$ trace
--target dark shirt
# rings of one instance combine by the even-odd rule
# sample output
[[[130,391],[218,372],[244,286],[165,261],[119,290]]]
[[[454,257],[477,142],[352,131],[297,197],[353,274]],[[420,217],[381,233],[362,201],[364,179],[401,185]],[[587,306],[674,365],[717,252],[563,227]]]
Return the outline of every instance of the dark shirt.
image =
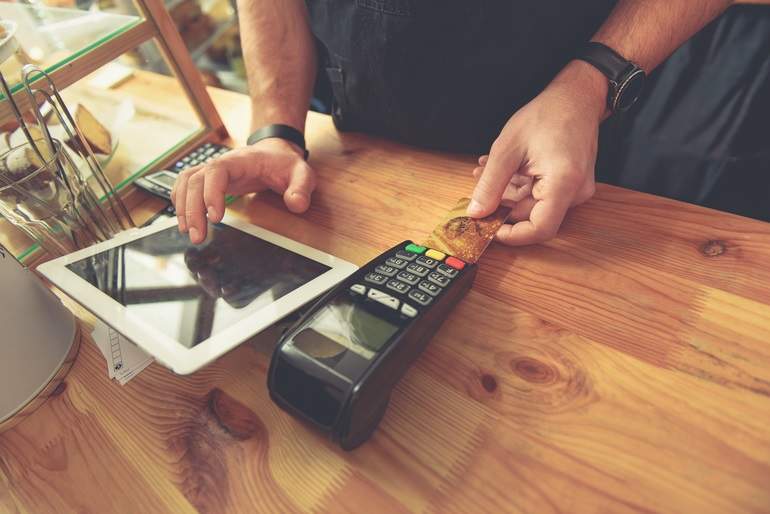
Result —
[[[457,152],[486,152],[510,116],[541,91],[574,54],[576,48],[589,39],[607,17],[616,0],[307,0],[313,32],[318,41],[321,65],[331,83],[334,94],[333,115],[338,128],[381,135],[415,145]]]

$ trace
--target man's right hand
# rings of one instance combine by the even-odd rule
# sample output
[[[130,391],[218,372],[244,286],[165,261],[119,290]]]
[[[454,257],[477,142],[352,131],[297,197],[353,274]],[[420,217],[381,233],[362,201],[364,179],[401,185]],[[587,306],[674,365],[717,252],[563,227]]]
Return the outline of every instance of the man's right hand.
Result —
[[[177,212],[180,232],[187,232],[194,245],[203,242],[207,233],[207,220],[217,224],[224,216],[226,195],[240,195],[269,189],[282,195],[287,208],[293,213],[302,213],[308,209],[316,182],[315,173],[303,158],[303,151],[294,144],[279,138],[268,138],[246,147],[235,149],[208,163],[191,168],[182,172],[176,181],[171,198]]]

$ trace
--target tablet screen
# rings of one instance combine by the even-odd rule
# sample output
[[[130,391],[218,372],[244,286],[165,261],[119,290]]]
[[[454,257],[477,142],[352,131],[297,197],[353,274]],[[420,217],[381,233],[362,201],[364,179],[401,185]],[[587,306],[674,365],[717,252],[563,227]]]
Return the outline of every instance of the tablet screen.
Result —
[[[70,270],[126,307],[130,313],[187,347],[192,347],[249,316],[329,270],[328,266],[224,224],[211,226],[206,242],[193,246],[186,235],[180,234],[175,226],[67,265]]]

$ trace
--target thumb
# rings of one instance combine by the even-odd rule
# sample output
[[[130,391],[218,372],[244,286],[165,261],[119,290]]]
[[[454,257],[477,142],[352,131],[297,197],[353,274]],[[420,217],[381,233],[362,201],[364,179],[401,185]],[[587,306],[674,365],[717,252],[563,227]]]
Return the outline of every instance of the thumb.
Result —
[[[516,149],[497,151],[493,148],[483,169],[481,175],[472,195],[467,211],[469,217],[478,218],[484,217],[495,211],[499,205],[502,197],[513,176],[518,170],[523,159],[522,153]]]
[[[309,208],[312,194],[316,186],[315,172],[306,162],[302,161],[296,164],[290,171],[289,183],[283,195],[284,201],[287,207],[291,212],[298,213],[304,212]]]

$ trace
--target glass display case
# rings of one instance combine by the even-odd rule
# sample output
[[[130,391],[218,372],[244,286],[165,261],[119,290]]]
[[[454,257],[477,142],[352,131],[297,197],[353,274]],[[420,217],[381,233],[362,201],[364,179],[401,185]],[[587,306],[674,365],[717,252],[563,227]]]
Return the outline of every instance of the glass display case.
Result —
[[[165,167],[202,142],[224,140],[227,135],[184,40],[164,0],[100,0],[90,3],[47,0],[47,4],[0,2],[0,22],[4,33],[0,32],[0,69],[9,84],[14,99],[23,111],[31,107],[19,81],[23,63],[35,64],[49,73],[96,155],[107,177],[122,197],[128,198],[136,192],[131,183],[141,175]],[[18,256],[24,257],[35,250],[28,239],[5,220],[0,220],[0,243]],[[22,137],[7,98],[0,94],[0,145],[11,146]],[[214,28],[221,35],[233,25],[222,22]],[[197,43],[210,47],[213,34]],[[51,134],[56,137],[56,123],[51,123]],[[4,52],[2,47],[7,44],[13,45]]]
[[[194,62],[200,71],[206,84],[223,88],[242,93],[247,93],[246,73],[243,61],[235,0],[169,0],[167,4],[167,8]]]

